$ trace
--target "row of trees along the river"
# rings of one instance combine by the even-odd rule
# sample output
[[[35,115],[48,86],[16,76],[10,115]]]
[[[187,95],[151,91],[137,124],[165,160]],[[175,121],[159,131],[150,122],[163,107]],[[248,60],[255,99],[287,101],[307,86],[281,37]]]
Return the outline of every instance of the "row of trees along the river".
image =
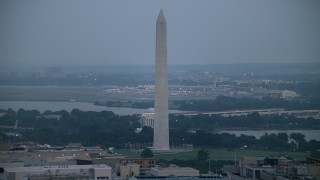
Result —
[[[7,137],[3,130],[0,136],[1,141],[33,141],[41,143],[46,143],[54,145],[66,145],[71,142],[79,142],[86,146],[91,145],[96,145],[111,146],[119,148],[123,148],[127,144],[133,143],[147,144],[153,142],[153,129],[146,127],[139,133],[135,132],[136,128],[140,127],[139,120],[139,116],[135,115],[129,116],[120,116],[108,111],[95,112],[91,111],[82,111],[75,109],[69,113],[65,110],[54,112],[48,111],[41,113],[36,110],[25,110],[21,109],[16,112],[10,109],[5,111],[6,115],[0,117],[0,125],[14,126],[16,120],[19,120],[18,129],[14,130],[22,134],[22,137]],[[234,148],[244,147],[254,149],[261,149],[302,151],[320,148],[320,142],[315,140],[306,141],[304,135],[295,133],[291,134],[282,133],[276,134],[266,134],[258,139],[253,136],[242,135],[239,137],[225,133],[211,133],[217,128],[228,128],[232,127],[253,128],[261,128],[273,124],[278,127],[290,128],[289,123],[294,124],[294,128],[300,127],[309,128],[320,127],[320,120],[312,119],[298,119],[290,116],[288,117],[277,116],[269,117],[260,116],[257,114],[252,114],[248,116],[234,117],[207,116],[201,115],[191,117],[179,116],[170,116],[170,144],[175,145],[190,143],[197,147]],[[44,115],[51,114],[61,115],[61,119],[47,119]]]

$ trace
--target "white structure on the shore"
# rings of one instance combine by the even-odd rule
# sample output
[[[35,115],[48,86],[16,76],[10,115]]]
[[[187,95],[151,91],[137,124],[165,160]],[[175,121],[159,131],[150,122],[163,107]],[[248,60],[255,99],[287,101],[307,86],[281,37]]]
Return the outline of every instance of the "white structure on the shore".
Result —
[[[142,129],[145,126],[149,127],[154,128],[154,112],[145,112],[143,113],[142,113],[140,121]]]
[[[154,150],[165,151],[170,149],[169,144],[169,133],[168,110],[168,91],[167,68],[167,40],[166,25],[166,21],[162,10],[161,8],[156,24],[156,80],[154,114],[154,143],[153,141]]]

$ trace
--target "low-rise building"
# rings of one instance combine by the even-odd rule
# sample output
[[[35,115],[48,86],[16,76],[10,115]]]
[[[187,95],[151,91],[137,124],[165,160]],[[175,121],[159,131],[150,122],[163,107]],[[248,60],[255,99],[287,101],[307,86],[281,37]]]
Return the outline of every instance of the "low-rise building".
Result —
[[[47,179],[61,177],[60,179],[76,178],[79,179],[111,179],[112,171],[111,167],[104,165],[71,165],[67,166],[40,166],[22,167],[4,168],[4,179],[9,180],[33,179]]]
[[[292,167],[292,175],[295,176],[306,176],[319,177],[320,180],[320,166],[318,165],[311,164],[309,165],[305,164],[295,165]]]
[[[255,165],[246,165],[244,168],[245,170],[243,174],[241,174],[241,176],[246,178],[253,179],[261,179],[261,174],[263,171],[267,171],[275,169],[272,166],[268,165],[261,166]]]
[[[140,175],[140,166],[138,164],[130,163],[131,164],[126,164],[120,165],[119,172],[121,177],[125,178],[132,177],[132,176],[136,177]]]
[[[152,176],[159,177],[167,177],[171,176],[182,177],[198,177],[199,175],[199,171],[195,169],[188,167],[179,167],[175,165],[170,165],[170,166],[165,168],[163,167],[154,167],[150,169],[150,173]]]
[[[149,169],[153,167],[155,167],[156,163],[156,159],[154,158],[125,158],[120,160],[120,164],[124,164],[133,163],[138,164],[142,170]]]
[[[281,99],[293,99],[300,96],[300,95],[293,91],[287,90],[277,90],[261,89],[256,89],[254,92],[255,95],[258,96],[269,97]]]
[[[0,180],[4,180],[3,176],[4,174],[4,170],[5,168],[18,167],[22,167],[24,166],[24,162],[22,161],[14,161],[4,160],[0,160]]]
[[[118,154],[113,154],[115,155],[106,156],[99,158],[87,160],[85,159],[77,159],[77,163],[78,165],[83,164],[105,164],[111,167],[118,172],[121,165],[130,164],[136,164],[139,166],[140,170],[144,170],[142,171],[152,168],[150,167],[155,167],[156,163],[156,159],[152,158],[125,158],[125,156]]]
[[[269,157],[265,158],[257,157],[246,157],[242,158],[239,162],[239,166],[234,166],[233,170],[238,167],[240,171],[240,175],[237,171],[232,171],[232,168],[227,168],[229,169],[228,178],[234,180],[251,179],[274,180],[278,180],[301,179],[309,179],[320,180],[320,164],[316,162],[314,152],[311,157],[313,157],[311,162],[307,157],[307,161],[305,163],[301,164],[292,161],[283,156],[277,157]]]
[[[8,143],[0,143],[0,151],[9,151],[10,149],[10,144]]]

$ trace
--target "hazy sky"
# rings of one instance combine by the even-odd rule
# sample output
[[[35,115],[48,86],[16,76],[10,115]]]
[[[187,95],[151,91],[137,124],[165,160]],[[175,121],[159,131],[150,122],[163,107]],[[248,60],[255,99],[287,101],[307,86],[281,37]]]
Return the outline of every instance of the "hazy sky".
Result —
[[[154,64],[155,58],[155,25],[159,11],[162,7],[167,20],[168,44],[168,64],[211,64],[234,63],[269,62],[320,62],[320,0],[314,0],[213,0],[97,0],[93,1],[85,0],[0,0],[0,61],[6,65],[14,63],[46,63],[57,65],[76,63],[83,64],[89,63],[100,64]]]

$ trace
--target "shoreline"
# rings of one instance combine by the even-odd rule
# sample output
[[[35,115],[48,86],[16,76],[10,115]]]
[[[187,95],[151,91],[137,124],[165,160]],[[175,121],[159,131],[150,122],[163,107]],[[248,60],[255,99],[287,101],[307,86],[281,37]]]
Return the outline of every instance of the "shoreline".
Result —
[[[271,128],[267,129],[263,128],[252,128],[240,127],[236,127],[234,128],[221,128],[214,130],[214,132],[229,131],[287,131],[304,130],[320,130],[320,128],[298,128],[300,129],[294,128]]]

